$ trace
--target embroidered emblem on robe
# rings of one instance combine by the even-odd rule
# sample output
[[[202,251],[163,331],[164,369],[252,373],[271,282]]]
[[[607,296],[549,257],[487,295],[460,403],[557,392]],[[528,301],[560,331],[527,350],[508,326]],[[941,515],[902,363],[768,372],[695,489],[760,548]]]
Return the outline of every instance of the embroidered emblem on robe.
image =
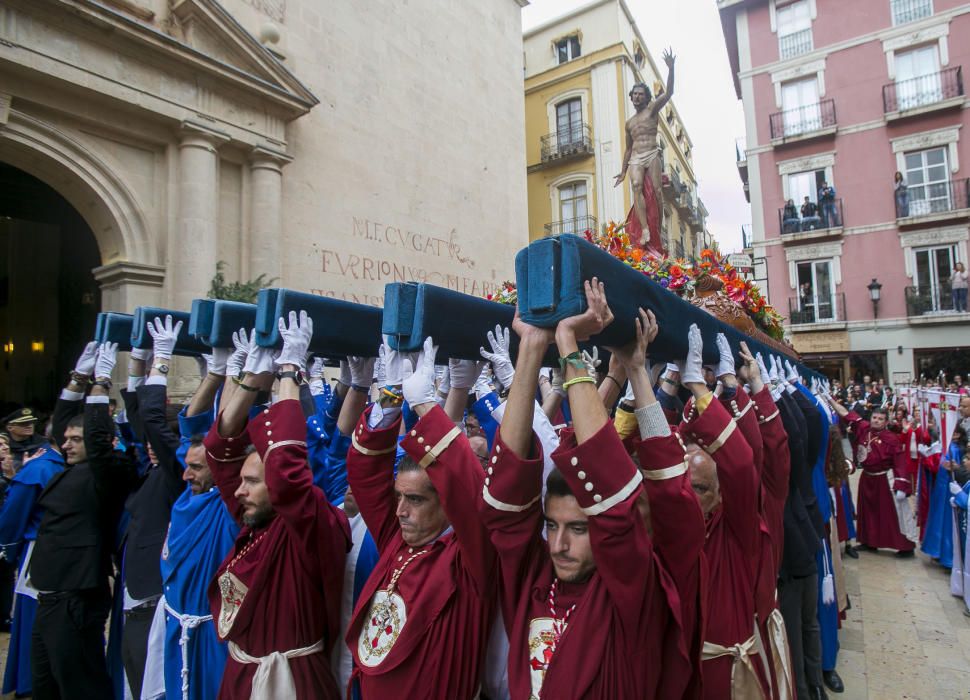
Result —
[[[230,631],[248,591],[248,587],[244,584],[230,571],[225,571],[218,579],[221,598],[221,605],[217,628],[219,637],[225,639]]]
[[[376,667],[386,658],[401,633],[407,618],[406,608],[403,599],[395,592],[390,593],[383,589],[377,591],[373,597],[366,621],[361,629],[358,641],[358,656],[361,663],[369,667]]]
[[[538,700],[546,672],[555,650],[556,636],[553,619],[549,617],[540,617],[531,620],[529,628],[529,651],[530,657],[529,661],[532,691],[529,700]]]

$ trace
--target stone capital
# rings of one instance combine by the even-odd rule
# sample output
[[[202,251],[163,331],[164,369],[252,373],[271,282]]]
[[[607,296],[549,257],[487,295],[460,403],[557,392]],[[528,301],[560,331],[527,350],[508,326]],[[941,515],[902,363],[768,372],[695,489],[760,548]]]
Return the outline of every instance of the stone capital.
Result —
[[[165,279],[166,273],[166,267],[126,261],[119,261],[100,266],[92,270],[94,278],[99,282],[102,289],[106,290],[116,288],[126,284],[155,287],[162,287]]]
[[[264,169],[281,172],[282,168],[293,160],[293,157],[283,152],[271,148],[267,146],[260,145],[253,148],[249,159],[252,170]]]
[[[180,141],[179,148],[201,148],[215,152],[222,145],[230,140],[229,135],[200,122],[192,120],[185,120],[180,124],[179,133]]]

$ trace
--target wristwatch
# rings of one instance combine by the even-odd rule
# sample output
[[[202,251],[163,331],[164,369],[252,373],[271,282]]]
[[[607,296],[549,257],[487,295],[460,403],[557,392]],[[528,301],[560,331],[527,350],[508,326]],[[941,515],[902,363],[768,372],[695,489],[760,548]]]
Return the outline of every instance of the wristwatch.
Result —
[[[168,374],[170,370],[170,366],[167,364],[161,363],[157,363],[153,365],[152,369],[156,370],[160,373],[164,375]]]
[[[298,370],[291,370],[289,371],[282,371],[277,373],[277,379],[281,380],[285,378],[291,379],[299,385],[306,383],[302,372]]]

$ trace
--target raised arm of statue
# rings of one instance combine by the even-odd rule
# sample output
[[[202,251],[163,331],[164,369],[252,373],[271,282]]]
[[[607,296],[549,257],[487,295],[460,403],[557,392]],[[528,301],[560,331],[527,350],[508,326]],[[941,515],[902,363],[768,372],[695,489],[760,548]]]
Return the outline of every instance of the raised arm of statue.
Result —
[[[676,58],[669,47],[663,54],[663,59],[668,68],[668,75],[666,88],[663,95],[659,96],[654,102],[653,107],[653,114],[658,115],[662,109],[670,100],[674,93],[675,69],[675,62]]]

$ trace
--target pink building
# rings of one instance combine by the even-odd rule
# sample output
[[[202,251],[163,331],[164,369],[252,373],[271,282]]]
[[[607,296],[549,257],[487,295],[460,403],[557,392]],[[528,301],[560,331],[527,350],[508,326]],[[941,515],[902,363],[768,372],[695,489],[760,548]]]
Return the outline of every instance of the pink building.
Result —
[[[943,370],[959,374],[970,371],[970,316],[951,292],[951,276],[958,261],[966,264],[970,213],[970,128],[970,104],[964,91],[964,68],[970,65],[970,3],[943,0],[718,0],[723,32],[746,122],[745,146],[738,150],[738,168],[753,211],[745,247],[754,256],[756,276],[776,308],[787,316],[792,342],[808,362],[835,377],[880,376],[895,384]],[[894,186],[895,172],[902,173],[902,186]]]

